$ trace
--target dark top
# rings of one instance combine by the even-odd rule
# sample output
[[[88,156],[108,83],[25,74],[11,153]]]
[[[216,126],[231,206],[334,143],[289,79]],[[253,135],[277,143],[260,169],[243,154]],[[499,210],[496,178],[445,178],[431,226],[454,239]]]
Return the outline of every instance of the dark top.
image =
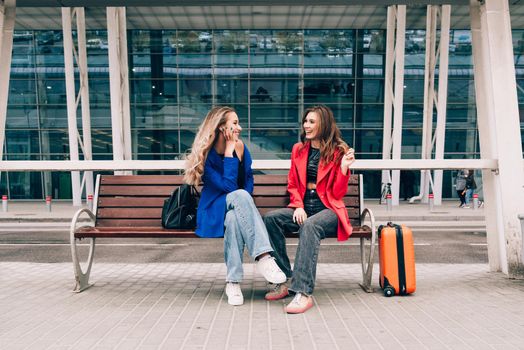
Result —
[[[245,185],[245,174],[244,163],[244,159],[240,160],[235,150],[233,153],[233,158],[239,159],[238,170],[237,180],[237,184],[239,189],[244,189]],[[223,160],[224,156],[225,155],[220,155]]]
[[[309,156],[308,154],[307,173],[307,183],[315,183],[316,185],[317,178],[318,168],[320,157],[320,150],[312,147],[310,147]]]

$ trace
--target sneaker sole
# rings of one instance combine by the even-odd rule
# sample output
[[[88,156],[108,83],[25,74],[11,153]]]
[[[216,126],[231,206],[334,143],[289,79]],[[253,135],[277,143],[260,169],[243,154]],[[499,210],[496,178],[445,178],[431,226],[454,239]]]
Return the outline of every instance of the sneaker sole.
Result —
[[[284,292],[286,293],[282,293],[278,295],[272,296],[265,296],[265,300],[272,301],[279,300],[284,298],[288,296],[289,295],[289,291]]]
[[[305,306],[304,308],[300,309],[294,309],[288,310],[287,306],[286,308],[286,313],[291,314],[298,314],[306,312],[308,310],[313,307],[314,303],[312,301],[311,303]]]

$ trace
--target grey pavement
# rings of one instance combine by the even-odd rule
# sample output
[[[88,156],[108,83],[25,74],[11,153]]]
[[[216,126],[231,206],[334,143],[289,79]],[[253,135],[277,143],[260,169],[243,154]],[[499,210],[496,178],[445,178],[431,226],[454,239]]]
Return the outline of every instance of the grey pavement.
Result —
[[[374,293],[369,294],[360,290],[361,266],[353,263],[319,263],[314,307],[303,315],[286,315],[282,309],[289,299],[269,303],[263,299],[266,283],[250,263],[245,263],[245,278],[242,285],[246,303],[238,307],[229,306],[224,291],[225,267],[223,263],[168,262],[138,263],[131,258],[125,263],[98,261],[96,257],[90,280],[96,285],[80,294],[72,293],[74,277],[71,263],[0,262],[0,349],[310,349],[381,349],[390,348],[415,349],[524,349],[524,281],[508,279],[503,273],[490,272],[487,264],[417,263],[417,291],[412,296],[385,298],[378,288],[378,264],[373,279]],[[385,207],[368,202],[380,222],[388,220],[454,224],[455,228],[467,221],[483,222],[483,210],[458,209],[455,202],[447,202],[430,213],[426,205],[404,203],[389,213]],[[68,203],[54,203],[52,213],[46,212],[44,203],[12,202],[8,213],[0,213],[0,225],[6,227],[19,223],[34,225],[66,225],[76,210]]]

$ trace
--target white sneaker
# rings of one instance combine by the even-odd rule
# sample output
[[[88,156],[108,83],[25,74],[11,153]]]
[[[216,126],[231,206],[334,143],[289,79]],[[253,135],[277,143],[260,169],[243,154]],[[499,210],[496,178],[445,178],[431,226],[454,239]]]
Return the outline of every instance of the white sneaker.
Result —
[[[285,274],[281,270],[276,263],[274,257],[269,256],[261,259],[257,261],[257,269],[264,277],[268,282],[275,284],[280,284],[286,282],[287,278]]]
[[[228,297],[228,302],[230,305],[237,306],[241,305],[245,302],[244,301],[243,295],[239,283],[235,283],[230,282],[226,283],[226,287],[225,292]]]

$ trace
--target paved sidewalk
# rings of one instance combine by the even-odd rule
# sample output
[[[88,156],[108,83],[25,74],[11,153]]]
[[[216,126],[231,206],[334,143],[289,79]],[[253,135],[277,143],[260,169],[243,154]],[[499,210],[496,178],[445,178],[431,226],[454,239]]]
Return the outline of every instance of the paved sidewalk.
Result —
[[[486,265],[417,264],[418,290],[413,296],[386,298],[378,291],[367,295],[358,286],[361,266],[354,264],[319,264],[314,307],[304,315],[286,315],[283,311],[284,301],[266,302],[263,298],[265,283],[260,275],[254,273],[254,264],[246,264],[246,276],[242,285],[246,303],[239,307],[230,307],[223,292],[225,272],[224,264],[94,264],[92,275],[95,286],[79,294],[72,293],[73,275],[71,264],[0,263],[0,344],[3,349],[318,349],[524,349],[524,281],[510,280],[500,273],[489,273]]]

